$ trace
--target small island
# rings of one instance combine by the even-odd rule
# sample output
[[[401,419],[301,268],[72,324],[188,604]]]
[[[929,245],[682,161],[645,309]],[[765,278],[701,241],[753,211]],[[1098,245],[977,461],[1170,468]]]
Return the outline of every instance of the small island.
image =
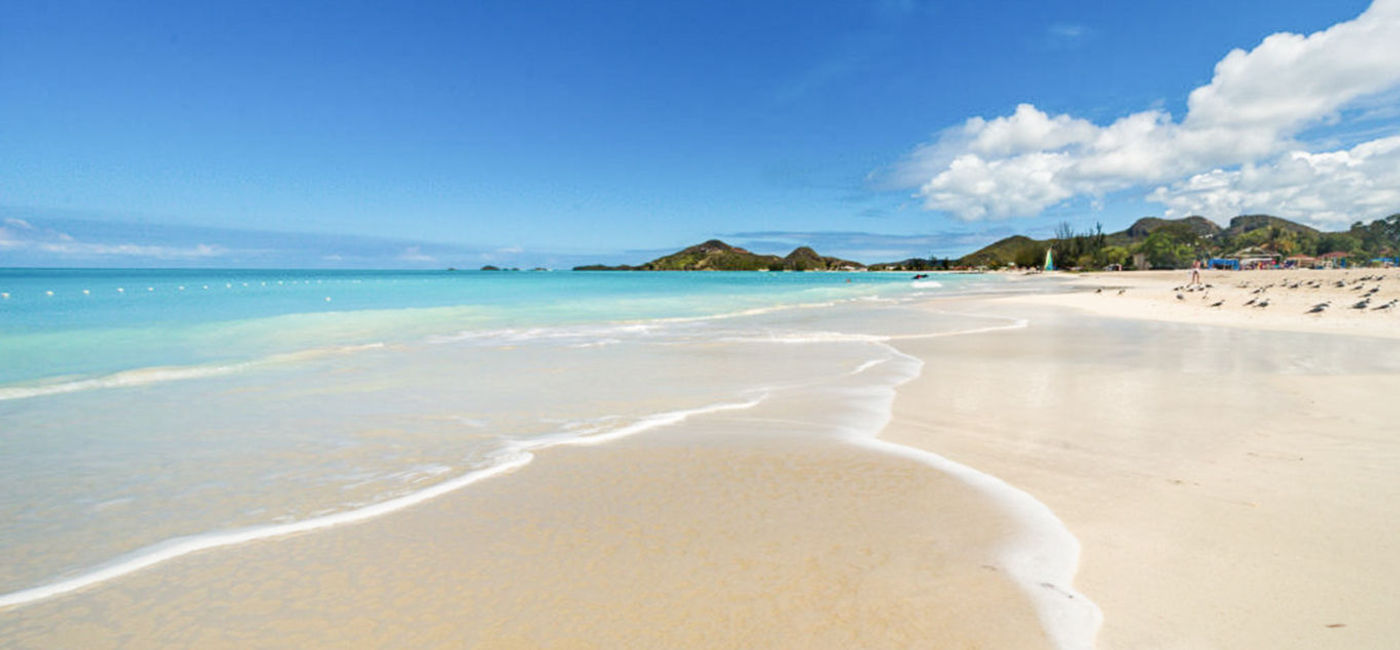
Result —
[[[640,265],[587,265],[574,267],[575,271],[818,271],[857,271],[866,269],[865,265],[857,262],[821,255],[811,248],[804,246],[795,249],[785,257],[756,254],[742,248],[732,246],[717,239],[713,239]]]

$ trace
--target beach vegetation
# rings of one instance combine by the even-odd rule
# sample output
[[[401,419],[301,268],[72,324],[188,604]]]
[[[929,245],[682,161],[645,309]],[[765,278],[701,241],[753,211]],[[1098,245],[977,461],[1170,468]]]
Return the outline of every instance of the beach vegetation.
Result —
[[[1282,257],[1300,256],[1313,257],[1340,252],[1354,260],[1392,257],[1400,253],[1400,213],[1368,223],[1357,222],[1345,231],[1323,231],[1271,215],[1240,215],[1223,228],[1204,217],[1194,216],[1178,219],[1143,217],[1123,231],[1105,234],[1097,223],[1092,230],[1077,232],[1067,221],[1058,225],[1053,238],[1037,240],[1020,235],[1005,238],[956,261],[957,265],[995,268],[1005,266],[1034,267],[1041,265],[1048,247],[1063,265],[1091,269],[1111,266],[1163,268],[1189,268],[1195,260],[1232,255],[1236,251],[1252,249]]]

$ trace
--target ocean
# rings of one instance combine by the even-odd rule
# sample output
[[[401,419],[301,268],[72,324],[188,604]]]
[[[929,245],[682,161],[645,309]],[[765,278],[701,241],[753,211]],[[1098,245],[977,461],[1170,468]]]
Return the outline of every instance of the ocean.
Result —
[[[529,462],[533,451],[559,444],[596,443],[666,427],[706,413],[749,408],[780,391],[840,390],[851,399],[849,426],[869,426],[859,400],[919,371],[883,341],[1008,324],[955,314],[935,317],[908,305],[933,295],[1005,290],[1000,278],[951,274],[919,282],[895,273],[706,273],[123,270],[0,269],[0,605],[30,602],[109,579],[196,550],[359,520],[418,503]]]

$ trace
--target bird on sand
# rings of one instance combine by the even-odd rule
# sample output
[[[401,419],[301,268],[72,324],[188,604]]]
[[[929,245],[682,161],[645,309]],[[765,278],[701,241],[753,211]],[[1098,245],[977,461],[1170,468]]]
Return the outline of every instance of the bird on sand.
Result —
[[[1324,301],[1313,306],[1305,313],[1320,313],[1327,309],[1331,305],[1330,301]]]
[[[1373,308],[1373,311],[1377,311],[1390,310],[1395,308],[1400,301],[1400,299],[1393,299],[1383,305]]]
[[[1253,298],[1243,304],[1246,306],[1250,306],[1253,305],[1257,302],[1258,298]]]
[[[1208,306],[1212,308],[1217,308],[1223,305],[1225,300],[1220,300]]]
[[[1126,289],[1120,289],[1119,291],[1118,289],[1117,295],[1122,295],[1125,293]]]
[[[1365,309],[1369,306],[1370,302],[1370,298],[1365,298],[1352,305],[1351,308],[1360,310]]]
[[[1268,307],[1270,303],[1267,298],[1263,300],[1254,305],[1257,308],[1264,308]]]
[[[1184,300],[1184,298],[1183,294],[1177,292],[1176,297],[1179,300]]]

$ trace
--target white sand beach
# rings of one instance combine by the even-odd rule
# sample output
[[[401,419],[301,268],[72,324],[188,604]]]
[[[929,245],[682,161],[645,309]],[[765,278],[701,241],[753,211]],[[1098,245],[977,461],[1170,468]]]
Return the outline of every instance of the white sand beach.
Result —
[[[918,462],[842,442],[803,440],[801,422],[822,412],[791,403],[710,418],[683,431],[662,430],[604,445],[543,450],[530,466],[430,502],[359,524],[198,553],[79,592],[0,612],[0,637],[7,647],[690,647],[1051,648],[1043,609],[999,564],[996,549],[1025,526],[987,494]],[[1356,324],[1332,327],[1280,299],[1266,323],[1258,312],[1179,304],[1170,289],[1184,274],[1082,275],[1072,293],[929,300],[921,309],[1028,320],[1029,326],[960,336],[894,340],[893,346],[924,361],[922,376],[900,387],[881,439],[938,454],[1001,479],[1048,505],[1083,546],[1074,587],[1103,611],[1097,648],[1386,648],[1400,638],[1400,508],[1400,448],[1388,403],[1400,390],[1399,313],[1347,314]],[[1205,280],[1231,303],[1273,274],[1209,274]],[[785,435],[754,438],[743,435],[758,422],[792,422]],[[1048,583],[1039,587],[1066,599],[1074,594]],[[1378,295],[1400,288],[1391,274]]]

